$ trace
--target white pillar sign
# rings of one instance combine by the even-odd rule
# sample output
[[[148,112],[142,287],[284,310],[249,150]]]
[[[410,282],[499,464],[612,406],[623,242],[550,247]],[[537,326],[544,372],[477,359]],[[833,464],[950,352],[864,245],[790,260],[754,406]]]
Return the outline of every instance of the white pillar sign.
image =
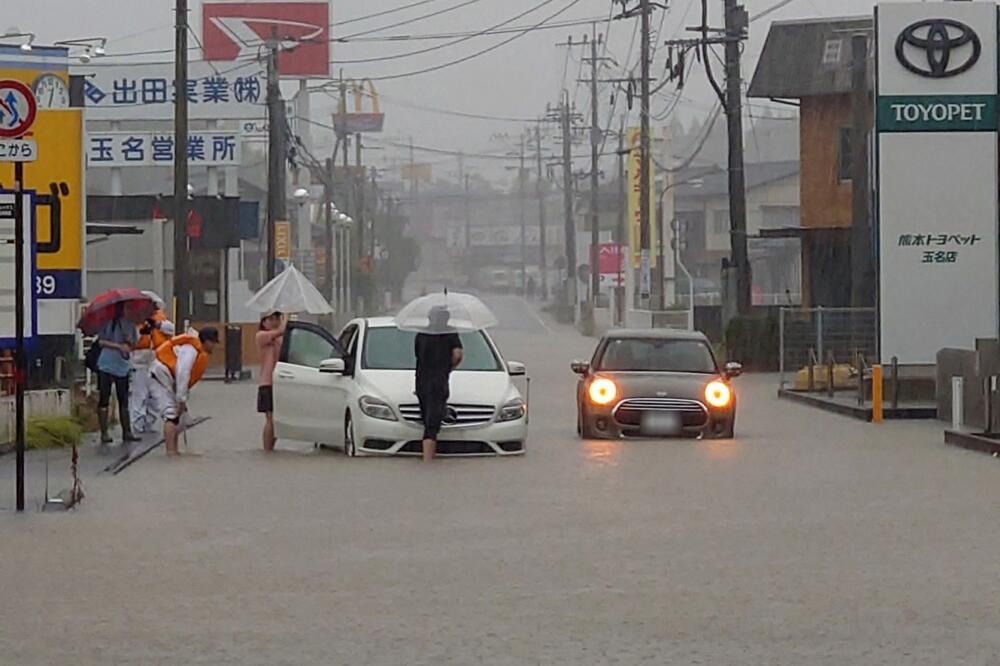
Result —
[[[998,9],[994,3],[929,2],[883,3],[877,7],[877,86],[876,113],[877,197],[879,248],[880,355],[884,362],[895,356],[903,364],[931,364],[942,347],[971,348],[976,337],[997,337],[1000,297],[998,270],[998,52]]]

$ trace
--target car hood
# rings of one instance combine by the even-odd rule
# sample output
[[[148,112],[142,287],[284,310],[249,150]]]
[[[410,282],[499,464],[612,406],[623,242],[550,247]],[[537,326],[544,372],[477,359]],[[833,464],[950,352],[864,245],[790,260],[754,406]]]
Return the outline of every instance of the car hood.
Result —
[[[499,405],[518,396],[508,374],[502,371],[484,372],[455,371],[450,374],[450,402],[465,404]],[[416,403],[414,371],[378,370],[365,370],[359,380],[359,388],[394,405],[411,404]]]
[[[709,382],[721,378],[716,374],[676,373],[659,372],[600,372],[596,375],[614,380],[618,387],[620,398],[645,397],[666,397],[691,399],[704,402],[705,388]]]

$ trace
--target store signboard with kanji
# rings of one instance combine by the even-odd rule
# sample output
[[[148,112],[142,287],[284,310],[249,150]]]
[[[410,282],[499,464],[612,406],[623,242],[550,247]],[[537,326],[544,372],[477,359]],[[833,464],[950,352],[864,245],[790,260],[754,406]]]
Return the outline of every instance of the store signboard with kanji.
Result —
[[[884,362],[895,357],[901,364],[933,364],[940,348],[971,348],[977,338],[995,338],[1000,332],[1000,276],[998,272],[998,145],[997,122],[998,78],[998,12],[994,2],[882,2],[877,9],[876,173],[880,328],[880,356]]]
[[[114,132],[92,131],[88,133],[85,149],[88,167],[102,167],[173,166],[175,138],[172,132]],[[239,166],[242,158],[242,135],[237,131],[212,131],[208,132],[191,132],[188,137],[187,152],[189,164],[193,166]]]
[[[88,120],[172,120],[174,116],[174,65],[164,63],[120,65],[99,64],[100,66],[80,66],[73,69],[72,74],[84,76],[84,96]],[[189,65],[187,87],[189,118],[195,120],[259,119],[266,118],[266,74],[258,61],[247,62],[220,69],[206,62],[192,61]]]
[[[15,313],[16,298],[15,261],[16,250],[15,235],[15,193],[10,191],[0,191],[0,348],[12,347],[16,336]],[[24,331],[25,338],[30,339],[37,333],[37,317],[36,313],[37,297],[35,283],[38,278],[36,270],[34,207],[33,193],[23,193],[24,251],[23,255],[24,277],[23,291],[25,308]]]

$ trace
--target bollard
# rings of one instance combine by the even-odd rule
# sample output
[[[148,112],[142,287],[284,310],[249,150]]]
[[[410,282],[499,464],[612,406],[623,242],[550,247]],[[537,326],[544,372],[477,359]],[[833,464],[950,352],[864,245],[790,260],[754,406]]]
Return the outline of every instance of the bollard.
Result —
[[[833,398],[835,394],[835,360],[831,351],[828,359],[827,370],[827,392],[829,398]]]
[[[899,370],[898,357],[893,356],[891,360],[891,375],[892,397],[892,408],[894,411],[899,409]]]
[[[883,419],[883,369],[880,364],[872,365],[872,423],[882,423]]]
[[[952,401],[952,431],[959,431],[963,424],[963,420],[964,406],[963,402],[964,388],[964,379],[960,376],[954,376],[951,381]]]

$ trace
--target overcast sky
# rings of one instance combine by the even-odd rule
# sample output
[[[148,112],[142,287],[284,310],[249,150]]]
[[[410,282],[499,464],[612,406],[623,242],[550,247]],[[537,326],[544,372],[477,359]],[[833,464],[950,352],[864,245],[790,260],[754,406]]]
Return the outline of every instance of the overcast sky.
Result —
[[[580,48],[574,49],[567,63],[567,49],[555,45],[572,34],[578,40],[589,28],[583,26],[530,33],[488,54],[436,72],[377,84],[387,113],[387,136],[412,137],[417,144],[473,152],[503,150],[492,135],[503,132],[518,135],[523,124],[464,119],[399,106],[398,101],[479,114],[534,118],[543,113],[547,103],[555,102],[564,84],[582,109],[589,108],[588,92],[576,84],[580,65]],[[107,36],[109,54],[172,47],[173,0],[5,0],[1,28],[12,27],[37,34],[38,43],[92,36]],[[375,29],[459,5],[466,5],[435,17],[376,32],[371,35],[423,34],[484,29],[539,5],[545,5],[509,25],[523,26],[536,24],[569,6],[554,21],[583,18],[599,18],[599,32],[608,32],[608,53],[624,66],[636,20],[616,21],[607,26],[611,0],[435,0],[411,9],[334,28],[333,36]],[[771,20],[870,13],[873,0],[795,0],[752,26],[743,73],[749,79]],[[511,36],[480,37],[422,55],[375,63],[342,65],[347,77],[380,76],[421,69],[462,58]],[[363,59],[413,51],[441,43],[422,41],[334,44],[333,60]],[[661,39],[684,35],[683,28],[700,22],[700,0],[670,0],[670,11],[653,17],[654,28],[663,20]],[[334,0],[331,21],[340,22],[409,4],[414,0]],[[677,111],[686,122],[705,116],[713,100],[700,72],[695,72]],[[751,16],[777,4],[778,0],[747,0]],[[193,24],[200,24],[200,1],[191,0]],[[716,26],[723,0],[710,0]],[[607,115],[610,91],[601,94],[602,115]],[[665,107],[665,100],[653,103],[654,112]],[[622,70],[608,69],[605,75],[620,76]],[[442,161],[442,156],[424,156],[430,161]],[[629,61],[635,64],[637,45]],[[653,67],[662,66],[662,53]],[[314,102],[328,101],[317,95]]]

